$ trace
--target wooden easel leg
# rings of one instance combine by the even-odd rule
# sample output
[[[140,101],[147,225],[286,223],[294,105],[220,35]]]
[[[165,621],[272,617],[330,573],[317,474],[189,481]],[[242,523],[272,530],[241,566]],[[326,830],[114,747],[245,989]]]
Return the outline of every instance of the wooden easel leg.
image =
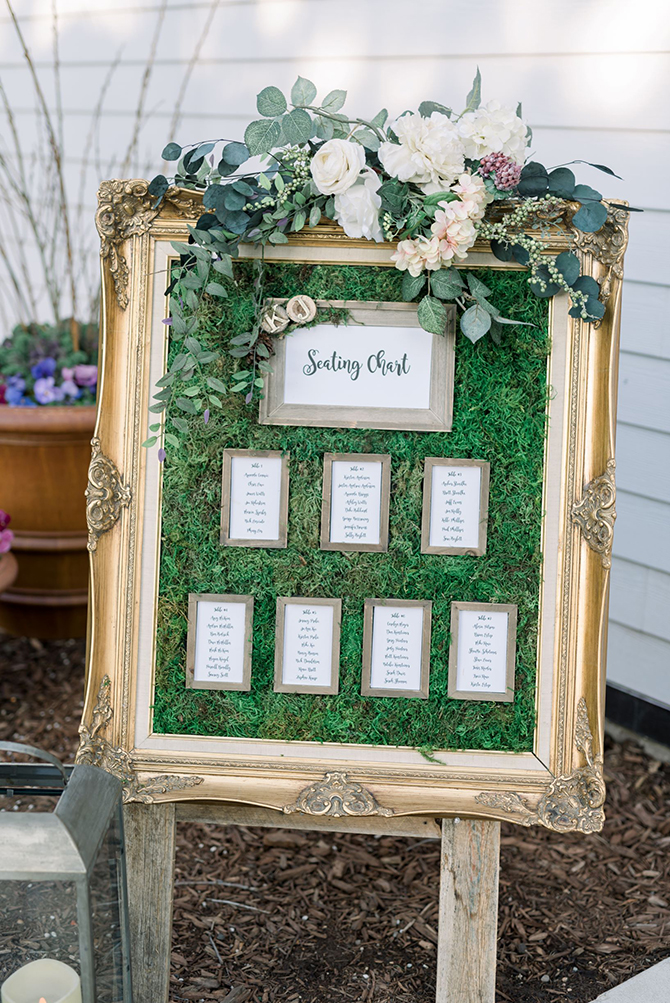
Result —
[[[460,819],[442,820],[442,828],[436,1002],[441,1003],[495,1003],[497,918],[500,840],[500,822]]]
[[[132,803],[125,806],[124,813],[133,990],[133,1003],[167,1003],[169,996],[169,985],[175,857],[175,807],[174,803],[149,805]]]

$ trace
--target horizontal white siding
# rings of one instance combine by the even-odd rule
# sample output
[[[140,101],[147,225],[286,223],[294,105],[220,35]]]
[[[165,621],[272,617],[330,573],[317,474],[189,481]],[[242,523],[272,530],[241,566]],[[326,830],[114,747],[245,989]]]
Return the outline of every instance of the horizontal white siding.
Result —
[[[669,704],[667,610],[670,569],[670,342],[670,193],[665,170],[669,147],[670,18],[659,0],[608,0],[567,0],[539,4],[534,0],[426,0],[416,5],[384,0],[221,0],[205,38],[202,31],[212,10],[208,1],[166,3],[144,107],[141,139],[129,173],[151,176],[160,167],[159,152],[167,140],[186,142],[218,137],[239,139],[254,112],[256,91],[272,82],[288,91],[298,72],[314,80],[322,95],[335,86],[349,89],[348,106],[365,116],[385,105],[394,115],[428,97],[460,108],[478,63],[483,75],[484,100],[523,101],[525,116],[534,128],[533,154],[550,167],[578,158],[608,165],[624,179],[611,178],[583,165],[574,166],[579,178],[614,198],[625,198],[646,212],[632,217],[623,301],[617,479],[620,487],[612,580],[611,682]],[[83,9],[81,0],[57,0],[61,28],[62,102],[65,111],[66,169],[72,201],[82,206],[78,242],[90,246],[90,283],[96,283],[95,234],[91,222],[100,175],[117,175],[133,126],[145,63],[162,4],[150,1],[134,8],[125,0],[102,0]],[[9,19],[0,15],[0,75],[15,110],[21,134],[29,140],[35,129],[35,102],[26,68]],[[49,102],[53,106],[50,0],[20,0],[17,8]],[[173,137],[169,132],[176,98],[201,35],[201,54],[186,90],[181,123]],[[103,105],[99,129],[90,143],[91,114],[112,63],[118,59]],[[0,137],[7,137],[6,121],[0,112]]]

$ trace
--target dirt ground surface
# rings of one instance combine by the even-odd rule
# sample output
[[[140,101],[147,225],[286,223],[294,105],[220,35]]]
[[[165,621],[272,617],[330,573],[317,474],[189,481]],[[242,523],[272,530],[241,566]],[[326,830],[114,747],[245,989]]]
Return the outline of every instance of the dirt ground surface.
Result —
[[[434,1003],[439,869],[437,841],[204,825],[179,826],[170,1002],[199,1001],[223,1003]],[[502,824],[497,1003],[548,1003],[563,999],[583,1003],[670,955],[670,768],[648,757],[636,745],[608,743],[604,768],[608,785],[607,821],[602,834],[563,836],[541,829]],[[0,636],[0,739],[31,742],[72,762],[83,695],[83,641],[42,642]]]

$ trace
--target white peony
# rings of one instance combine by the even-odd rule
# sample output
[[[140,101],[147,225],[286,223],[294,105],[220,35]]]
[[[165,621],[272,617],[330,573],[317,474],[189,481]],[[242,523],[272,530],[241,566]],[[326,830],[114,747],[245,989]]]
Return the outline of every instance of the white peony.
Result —
[[[402,181],[424,185],[443,182],[450,185],[464,169],[464,149],[456,127],[447,116],[437,113],[426,118],[417,113],[401,116],[392,127],[399,140],[399,144],[387,142],[381,144],[378,154],[380,160],[388,173]]]
[[[360,144],[341,139],[331,139],[324,143],[313,157],[310,167],[311,173],[316,186],[320,193],[326,195],[341,194],[349,189],[356,181],[365,166],[365,150]]]
[[[343,228],[346,234],[351,237],[362,237],[380,242],[385,239],[379,221],[379,212],[381,205],[381,197],[376,193],[381,183],[375,172],[368,168],[355,184],[341,194],[337,194],[334,199],[335,219]]]
[[[497,101],[491,101],[476,110],[463,115],[458,123],[458,130],[468,159],[477,160],[493,152],[502,152],[519,164],[524,162],[527,143],[526,134],[526,125],[513,109],[502,105]]]

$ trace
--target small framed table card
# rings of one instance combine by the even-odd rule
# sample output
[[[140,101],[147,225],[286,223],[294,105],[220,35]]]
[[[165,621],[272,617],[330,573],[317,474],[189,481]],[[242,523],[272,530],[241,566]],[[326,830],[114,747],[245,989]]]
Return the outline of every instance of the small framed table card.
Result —
[[[514,698],[514,682],[516,649],[517,605],[491,603],[451,602],[451,640],[449,658],[448,694],[450,698],[504,702],[512,702]]]
[[[278,451],[260,451],[236,449],[225,449],[223,455],[221,530],[220,541],[223,546],[274,548],[283,548],[287,547],[288,493],[289,478],[288,469],[289,454]]]
[[[361,692],[363,696],[400,697],[427,699],[429,695],[431,620],[432,602],[394,599],[366,599],[364,609],[363,666]]]
[[[453,555],[462,554],[481,556],[486,552],[490,464],[483,460],[428,457],[425,458],[421,545],[421,553]]]
[[[391,456],[387,454],[341,454],[325,453],[324,458],[323,490],[320,546],[322,550],[353,551],[388,551],[388,542]]]
[[[339,661],[340,649],[341,599],[292,597],[277,597],[274,691],[286,693],[308,693],[337,694],[339,687]]]
[[[188,628],[186,670],[186,684],[187,688],[249,691],[251,682],[252,629],[254,598],[248,595],[189,594],[188,609]]]

